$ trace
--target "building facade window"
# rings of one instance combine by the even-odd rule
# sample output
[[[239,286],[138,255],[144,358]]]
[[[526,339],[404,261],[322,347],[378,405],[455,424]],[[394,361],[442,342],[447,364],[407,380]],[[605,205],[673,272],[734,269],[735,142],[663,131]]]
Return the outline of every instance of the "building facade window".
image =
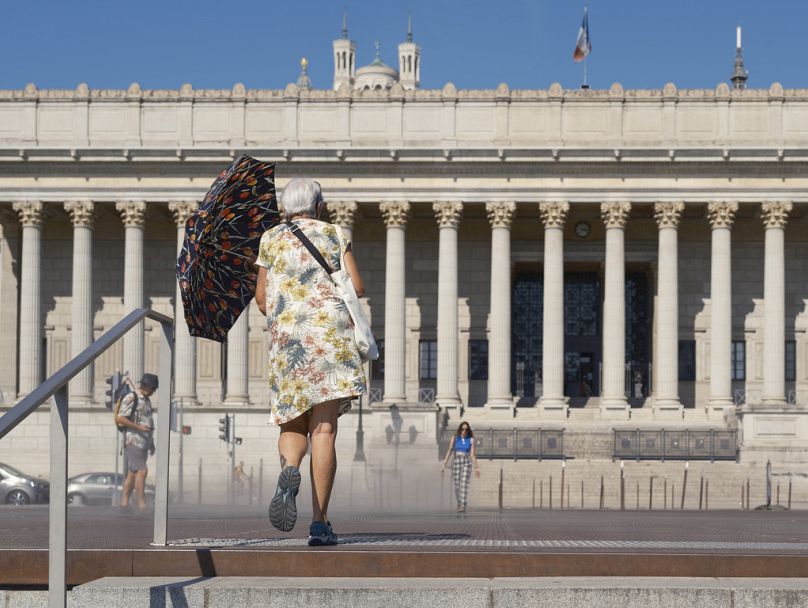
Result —
[[[696,381],[696,367],[695,362],[696,344],[695,340],[680,340],[678,344],[678,381]]]
[[[371,380],[384,380],[384,363],[385,359],[384,354],[384,340],[377,340],[377,345],[379,353],[379,357],[377,360],[370,362],[371,374]]]
[[[732,381],[741,381],[745,380],[745,365],[746,343],[742,340],[734,340],[732,343],[731,360],[732,372]]]
[[[792,382],[796,380],[796,341],[790,340],[785,342],[785,380],[788,382]]]
[[[437,340],[421,340],[419,346],[420,350],[419,365],[420,369],[419,378],[423,380],[431,380],[437,378]]]
[[[488,340],[469,340],[469,380],[488,380]]]

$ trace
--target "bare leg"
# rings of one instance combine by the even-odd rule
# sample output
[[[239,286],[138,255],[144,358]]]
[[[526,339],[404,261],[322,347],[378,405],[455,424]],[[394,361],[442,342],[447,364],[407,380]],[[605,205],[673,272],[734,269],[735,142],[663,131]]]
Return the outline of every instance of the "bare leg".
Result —
[[[145,482],[148,472],[147,468],[143,470],[138,471],[135,476],[135,490],[139,509],[146,509],[147,507],[145,496]]]
[[[128,507],[129,499],[130,496],[135,484],[135,473],[128,471],[123,486],[121,499],[120,506],[124,508]]]
[[[280,426],[280,436],[278,442],[278,447],[282,469],[290,465],[292,466],[299,467],[308,449],[308,438],[309,416],[304,414]]]
[[[313,511],[313,521],[327,521],[327,511],[337,467],[335,444],[337,432],[337,423],[339,407],[339,401],[335,400],[316,405],[310,412],[309,430],[312,445],[311,462],[312,495]]]

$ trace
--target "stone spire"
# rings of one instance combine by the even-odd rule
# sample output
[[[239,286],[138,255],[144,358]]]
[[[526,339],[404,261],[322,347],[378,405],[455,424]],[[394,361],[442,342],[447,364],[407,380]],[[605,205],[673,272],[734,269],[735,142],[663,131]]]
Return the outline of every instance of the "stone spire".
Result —
[[[346,84],[352,87],[355,81],[356,63],[355,65],[356,45],[348,36],[347,17],[347,13],[344,11],[343,16],[341,38],[333,41],[334,61],[334,69],[333,90],[339,90],[342,85]]]
[[[748,78],[748,71],[745,69],[741,41],[741,28],[739,25],[736,30],[736,51],[734,71],[731,80],[733,84],[733,88],[738,90],[745,89]]]
[[[404,89],[409,90],[413,90],[418,88],[420,84],[420,58],[421,50],[419,46],[413,42],[412,23],[412,15],[408,15],[408,25],[406,41],[398,45],[399,63],[399,82]]]

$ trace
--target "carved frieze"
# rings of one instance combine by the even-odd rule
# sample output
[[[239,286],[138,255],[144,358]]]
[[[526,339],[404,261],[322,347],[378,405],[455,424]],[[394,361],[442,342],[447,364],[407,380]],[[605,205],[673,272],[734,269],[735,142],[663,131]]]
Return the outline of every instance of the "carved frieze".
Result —
[[[680,201],[662,201],[654,204],[654,215],[659,229],[668,228],[677,229],[685,206],[684,202]]]
[[[544,201],[539,203],[539,209],[542,220],[544,224],[545,228],[563,228],[570,207],[568,202],[564,201]]]
[[[405,201],[389,201],[387,202],[382,202],[379,206],[386,228],[405,228],[408,220],[411,207],[409,202]]]
[[[486,204],[486,213],[492,228],[510,228],[515,215],[516,207],[516,203],[512,201],[491,201]]]
[[[445,202],[434,202],[433,208],[439,228],[457,228],[462,217],[463,207],[463,203],[459,201],[447,201]]]
[[[716,201],[708,203],[707,214],[712,229],[721,228],[731,228],[738,208],[738,203],[733,201]]]
[[[628,201],[610,201],[601,203],[601,215],[607,229],[612,228],[624,228],[627,221],[631,210],[631,203]]]

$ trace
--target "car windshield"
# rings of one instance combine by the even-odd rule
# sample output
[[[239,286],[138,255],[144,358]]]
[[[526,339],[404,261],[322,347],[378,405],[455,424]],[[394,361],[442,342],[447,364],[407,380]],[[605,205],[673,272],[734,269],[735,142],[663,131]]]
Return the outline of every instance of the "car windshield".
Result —
[[[0,470],[3,470],[12,476],[19,477],[28,477],[27,475],[16,469],[8,465],[0,464]]]

